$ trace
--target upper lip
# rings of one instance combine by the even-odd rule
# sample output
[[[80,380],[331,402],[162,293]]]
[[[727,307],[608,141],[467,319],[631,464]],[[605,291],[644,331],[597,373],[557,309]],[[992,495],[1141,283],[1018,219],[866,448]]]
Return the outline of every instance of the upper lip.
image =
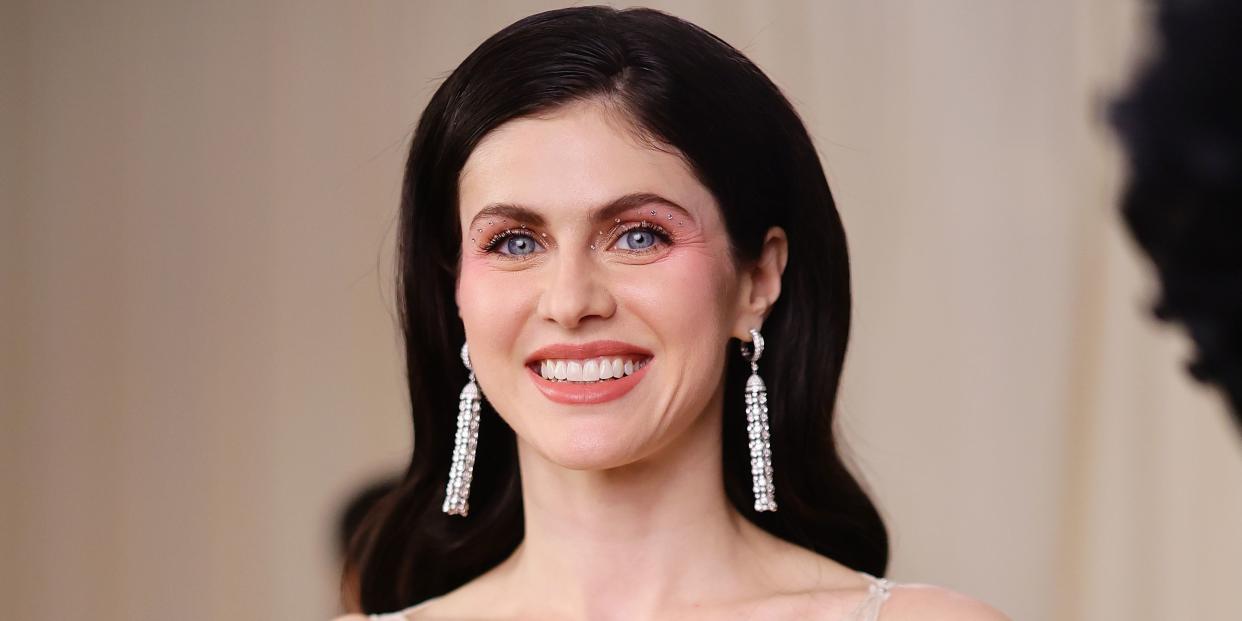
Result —
[[[550,359],[586,359],[599,357],[632,355],[646,357],[651,357],[652,353],[648,350],[628,343],[612,340],[599,340],[578,344],[555,344],[543,347],[533,352],[526,360],[526,365]]]

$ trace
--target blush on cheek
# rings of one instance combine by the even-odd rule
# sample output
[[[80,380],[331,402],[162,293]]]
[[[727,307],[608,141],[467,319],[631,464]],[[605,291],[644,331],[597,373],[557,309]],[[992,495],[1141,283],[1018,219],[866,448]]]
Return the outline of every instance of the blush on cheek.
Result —
[[[704,338],[727,336],[731,326],[726,325],[731,314],[732,288],[728,286],[732,271],[731,266],[720,259],[720,255],[696,253],[686,253],[687,259],[685,269],[679,270],[675,277],[675,290],[672,294],[681,298],[680,303],[684,308],[686,321],[690,322],[689,329],[697,325],[700,332],[705,328],[710,329],[710,334],[703,334]]]
[[[480,295],[482,290],[479,284],[478,270],[474,264],[476,260],[463,256],[456,286],[456,302],[462,319],[466,324],[468,333],[470,321],[468,317],[473,309],[480,308]]]
[[[634,269],[631,277],[625,279],[618,292],[650,322],[663,338],[671,338],[675,335],[685,335],[687,339],[712,339],[727,338],[730,328],[726,323],[730,315],[732,266],[717,254],[705,248],[679,248],[660,261]]]
[[[523,284],[524,276],[520,273],[496,269],[488,265],[485,258],[464,258],[457,286],[457,304],[468,334],[472,335],[485,333],[506,332],[517,328],[511,324],[516,322],[520,325],[519,315],[527,309],[528,303],[524,298],[530,295],[531,288]]]
[[[497,267],[495,258],[484,256],[465,256],[462,260],[456,291],[458,310],[470,342],[472,353],[477,347],[481,356],[488,356],[493,364],[507,368],[512,366],[514,358],[521,354],[517,347],[523,331],[537,315],[540,289],[539,269]]]

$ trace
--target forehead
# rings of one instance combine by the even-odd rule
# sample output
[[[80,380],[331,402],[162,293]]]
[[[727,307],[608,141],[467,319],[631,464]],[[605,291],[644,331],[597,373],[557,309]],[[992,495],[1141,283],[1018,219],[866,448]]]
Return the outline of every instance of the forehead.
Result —
[[[642,191],[660,194],[691,210],[710,209],[715,203],[709,191],[701,185],[680,156],[673,149],[662,150],[641,140],[627,121],[616,112],[598,103],[584,102],[562,107],[546,115],[513,120],[495,129],[484,138],[469,157],[460,176],[459,189],[461,216],[465,222],[486,205],[498,202],[523,204],[544,212],[584,211],[625,194]]]

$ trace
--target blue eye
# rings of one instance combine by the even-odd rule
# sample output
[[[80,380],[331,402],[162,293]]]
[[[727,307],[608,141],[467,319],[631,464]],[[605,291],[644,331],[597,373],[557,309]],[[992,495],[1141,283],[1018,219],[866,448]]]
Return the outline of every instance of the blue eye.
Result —
[[[499,245],[501,254],[522,256],[535,252],[539,245],[530,235],[522,234],[512,234],[503,239]]]
[[[500,254],[513,258],[521,258],[539,251],[543,248],[535,239],[532,234],[523,227],[522,229],[513,229],[502,231],[491,238],[483,247],[483,252]]]
[[[618,239],[617,244],[620,249],[634,251],[641,250],[645,250],[655,245],[657,239],[654,231],[644,227],[637,227],[622,234]]]

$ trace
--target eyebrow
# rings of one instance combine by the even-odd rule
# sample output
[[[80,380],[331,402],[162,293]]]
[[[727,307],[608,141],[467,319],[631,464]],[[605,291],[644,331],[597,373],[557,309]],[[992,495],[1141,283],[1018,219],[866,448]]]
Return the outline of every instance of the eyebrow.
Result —
[[[619,214],[638,206],[657,204],[676,209],[688,218],[689,212],[677,203],[657,194],[646,192],[628,193],[590,211],[591,222],[600,222],[613,219]],[[472,218],[469,228],[475,228],[475,224],[481,219],[492,218],[507,218],[533,226],[543,226],[546,220],[534,209],[513,203],[491,203],[484,207]]]

